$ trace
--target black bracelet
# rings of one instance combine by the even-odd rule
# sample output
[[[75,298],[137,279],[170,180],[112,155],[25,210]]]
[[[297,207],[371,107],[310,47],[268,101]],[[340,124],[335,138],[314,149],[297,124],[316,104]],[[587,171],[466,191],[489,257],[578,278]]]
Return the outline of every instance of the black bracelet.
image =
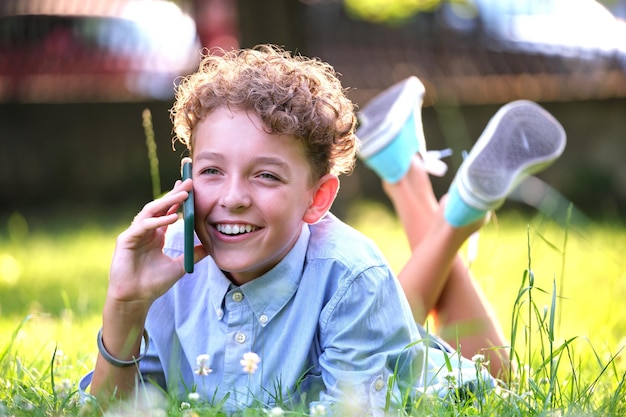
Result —
[[[144,329],[143,333],[144,347],[144,352],[136,358],[133,356],[131,360],[121,360],[116,358],[109,353],[106,349],[103,342],[102,333],[102,328],[100,328],[97,337],[97,343],[98,349],[103,358],[109,363],[114,366],[119,367],[128,367],[137,365],[139,361],[140,361],[144,358],[149,346],[149,336],[147,330]]]

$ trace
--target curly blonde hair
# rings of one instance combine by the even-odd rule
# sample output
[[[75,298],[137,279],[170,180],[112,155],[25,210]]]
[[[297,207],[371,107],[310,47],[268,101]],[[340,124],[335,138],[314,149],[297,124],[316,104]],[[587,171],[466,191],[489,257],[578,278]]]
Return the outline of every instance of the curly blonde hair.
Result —
[[[267,133],[292,135],[303,141],[315,179],[329,173],[338,175],[353,172],[358,144],[355,134],[356,120],[354,104],[347,97],[336,72],[332,66],[319,60],[291,54],[274,45],[259,45],[253,48],[206,54],[203,58],[196,73],[182,79],[176,90],[176,98],[171,114],[174,127],[175,138],[193,151],[193,129],[201,119],[218,107],[228,106],[254,112],[263,120]]]

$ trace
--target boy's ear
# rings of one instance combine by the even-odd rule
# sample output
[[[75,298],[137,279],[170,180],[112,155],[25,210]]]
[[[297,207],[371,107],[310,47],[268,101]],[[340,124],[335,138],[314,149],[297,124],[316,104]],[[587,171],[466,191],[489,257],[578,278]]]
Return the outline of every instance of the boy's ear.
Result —
[[[303,217],[303,221],[309,224],[317,223],[328,211],[336,198],[339,187],[339,180],[337,176],[332,174],[327,174],[319,179],[312,200]]]

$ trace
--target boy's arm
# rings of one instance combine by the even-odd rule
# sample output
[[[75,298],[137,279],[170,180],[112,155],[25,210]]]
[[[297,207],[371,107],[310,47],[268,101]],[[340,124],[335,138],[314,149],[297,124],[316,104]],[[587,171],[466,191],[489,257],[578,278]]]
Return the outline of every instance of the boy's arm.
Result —
[[[106,299],[103,315],[103,326],[99,335],[101,345],[110,356],[121,361],[132,361],[140,356],[141,343],[147,312],[142,307],[133,312],[133,307],[124,303],[112,302]],[[138,366],[119,366],[109,363],[100,351],[97,358],[91,385],[91,394],[102,400],[106,401],[113,396],[123,396],[134,389],[138,371]]]
[[[134,388],[138,372],[138,366],[120,366],[119,361],[131,361],[139,356],[145,321],[149,309],[153,302],[173,286],[185,274],[183,255],[173,259],[163,253],[166,228],[178,220],[177,210],[185,199],[192,187],[192,180],[182,182],[178,181],[170,192],[158,199],[147,204],[135,218],[129,228],[120,234],[117,240],[110,270],[109,285],[103,313],[102,337],[91,386],[91,393],[100,399],[106,400],[113,395],[122,396]],[[199,245],[195,251],[196,261],[207,255]],[[107,360],[105,356],[113,357]]]
[[[320,358],[323,379],[327,390],[322,396],[321,400],[340,404],[347,399],[352,405],[357,404],[368,411],[385,407],[388,391],[388,381],[391,376],[402,378],[418,378],[421,371],[422,347],[418,344],[408,347],[420,338],[408,304],[396,279],[388,268],[382,266],[370,268],[360,274],[345,292],[330,316],[322,318],[324,327],[322,345],[323,352]],[[410,381],[397,380],[398,385],[404,389]],[[403,393],[398,392],[395,385],[394,390],[395,399],[401,398]]]

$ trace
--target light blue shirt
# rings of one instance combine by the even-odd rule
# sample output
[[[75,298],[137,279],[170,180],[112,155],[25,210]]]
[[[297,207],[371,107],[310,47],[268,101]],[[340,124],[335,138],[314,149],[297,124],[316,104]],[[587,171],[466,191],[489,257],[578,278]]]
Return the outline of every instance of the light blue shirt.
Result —
[[[193,273],[186,275],[152,305],[145,325],[151,339],[148,353],[140,363],[141,372],[165,381],[167,388],[185,401],[189,392],[195,391],[204,399],[218,403],[227,396],[225,409],[232,410],[259,403],[271,408],[276,403],[332,404],[349,400],[370,411],[382,410],[385,406],[390,376],[398,376],[391,398],[401,401],[400,395],[411,387],[435,386],[439,370],[433,351],[441,358],[441,349],[427,349],[425,343],[417,343],[422,337],[399,283],[373,242],[329,213],[319,223],[304,226],[297,242],[284,259],[268,273],[241,286],[233,285],[210,257],[198,262]],[[164,252],[173,257],[183,254],[183,228],[180,222],[168,228]],[[261,359],[254,374],[245,373],[240,362],[246,352],[255,352]],[[199,375],[197,360],[198,355],[209,355],[207,365],[212,371],[207,375]]]

